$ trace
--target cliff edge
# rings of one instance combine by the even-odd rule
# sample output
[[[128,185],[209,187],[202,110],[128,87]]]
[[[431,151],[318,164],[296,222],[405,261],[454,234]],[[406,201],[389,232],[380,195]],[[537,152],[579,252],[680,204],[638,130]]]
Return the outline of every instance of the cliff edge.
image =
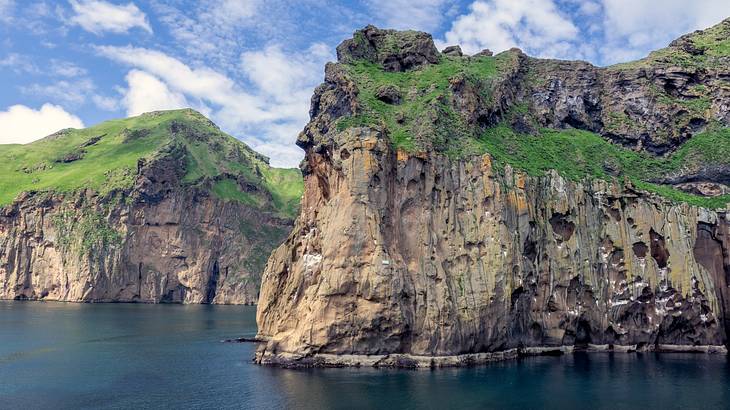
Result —
[[[602,68],[584,62],[535,59],[515,49],[494,55],[487,50],[473,56],[463,55],[457,46],[438,53],[429,34],[365,28],[337,48],[339,62],[327,64],[324,81],[312,97],[311,120],[297,139],[306,154],[302,167],[305,183],[302,209],[291,235],[271,256],[264,273],[257,315],[259,338],[266,340],[255,356],[258,363],[292,366],[362,365],[423,367],[469,364],[529,354],[573,349],[726,351],[729,319],[730,227],[726,211],[730,196],[730,19],[714,27],[687,35],[640,61]]]
[[[143,114],[133,118],[111,121],[83,130],[64,130],[28,145],[0,145],[0,299],[54,300],[84,302],[209,303],[253,304],[257,300],[260,276],[269,253],[286,237],[293,223],[302,189],[300,171],[270,168],[267,159],[222,131],[205,117],[191,109]]]

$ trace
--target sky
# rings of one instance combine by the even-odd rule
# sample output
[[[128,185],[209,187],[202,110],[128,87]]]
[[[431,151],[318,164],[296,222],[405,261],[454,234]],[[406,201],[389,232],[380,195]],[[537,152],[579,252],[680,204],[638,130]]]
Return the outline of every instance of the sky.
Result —
[[[272,166],[296,167],[304,154],[293,142],[307,121],[312,90],[323,80],[324,63],[335,60],[335,46],[369,23],[383,28],[414,29],[431,32],[439,48],[458,43],[467,54],[486,48],[498,52],[517,46],[532,56],[586,60],[601,66],[638,59],[682,34],[714,25],[730,15],[730,0],[475,0],[459,1],[432,0],[292,1],[268,0],[55,0],[0,0],[0,143],[27,143],[63,128],[79,128],[155,110],[192,107],[215,121],[222,129],[270,158]]]

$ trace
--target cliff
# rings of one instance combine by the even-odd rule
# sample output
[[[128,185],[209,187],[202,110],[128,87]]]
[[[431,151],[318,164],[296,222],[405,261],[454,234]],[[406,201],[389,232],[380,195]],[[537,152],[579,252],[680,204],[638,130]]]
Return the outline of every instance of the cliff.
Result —
[[[301,212],[289,237],[270,257],[264,273],[257,314],[260,338],[268,341],[257,351],[256,362],[289,366],[350,365],[427,367],[469,364],[529,354],[579,349],[628,351],[651,350],[725,352],[728,334],[730,251],[727,210],[730,157],[730,19],[714,27],[687,35],[640,61],[600,69],[584,62],[534,59],[515,49],[494,56],[487,50],[469,57],[453,46],[439,54],[428,34],[364,28],[338,47],[338,63],[327,64],[325,81],[312,97],[311,120],[297,140],[306,155],[303,165],[305,188]]]
[[[298,170],[275,169],[268,166],[268,160],[234,138],[225,134],[203,116],[191,110],[148,113],[131,119],[111,121],[83,130],[64,130],[29,145],[0,145],[0,293],[1,299],[30,299],[86,302],[209,303],[251,304],[257,301],[260,278],[268,254],[284,239],[291,228],[301,192],[301,178]]]

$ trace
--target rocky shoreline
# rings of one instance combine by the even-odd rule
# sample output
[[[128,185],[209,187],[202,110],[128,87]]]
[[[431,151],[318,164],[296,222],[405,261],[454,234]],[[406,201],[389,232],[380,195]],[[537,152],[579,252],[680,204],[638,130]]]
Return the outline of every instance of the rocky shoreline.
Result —
[[[419,369],[428,369],[462,367],[484,365],[495,362],[518,359],[523,357],[540,356],[557,356],[579,352],[596,353],[689,353],[721,355],[727,355],[728,351],[725,345],[678,345],[660,344],[658,345],[589,345],[580,347],[572,346],[544,346],[508,349],[503,351],[439,356],[423,356],[407,354],[369,355],[345,354],[341,355],[329,354],[318,354],[307,356],[289,353],[269,354],[263,347],[257,352],[254,360],[256,364],[275,366],[285,368],[328,368],[357,367]],[[257,343],[264,342],[258,339]]]
[[[729,77],[725,56],[691,54],[682,44],[695,42],[719,48],[730,35],[730,19],[708,30],[691,34],[640,61],[603,69],[580,62],[536,59],[514,49],[495,55],[462,56],[450,49],[440,54],[428,33],[364,28],[338,46],[338,62],[326,65],[324,83],[314,91],[309,122],[296,141],[306,151],[302,168],[305,190],[293,232],[269,259],[264,272],[257,311],[258,336],[268,341],[256,358],[257,363],[290,366],[439,367],[478,364],[530,354],[556,354],[579,345],[589,351],[643,351],[724,352],[730,332],[730,197],[691,195],[659,179],[690,168],[730,170],[730,164],[704,155],[730,141],[729,93],[716,80]],[[694,181],[724,184],[716,174],[703,171]],[[518,349],[524,346],[567,346],[562,348]]]

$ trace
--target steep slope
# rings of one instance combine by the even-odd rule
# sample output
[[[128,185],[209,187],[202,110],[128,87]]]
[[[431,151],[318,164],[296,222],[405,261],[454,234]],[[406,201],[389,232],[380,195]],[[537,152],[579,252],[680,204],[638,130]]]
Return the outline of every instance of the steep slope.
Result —
[[[256,301],[261,273],[268,255],[285,237],[290,230],[302,191],[300,171],[270,168],[267,159],[221,131],[201,114],[190,109],[150,113],[129,119],[110,121],[83,130],[64,130],[28,145],[0,145],[0,298],[78,301],[113,301],[211,303],[252,303]]]
[[[685,36],[641,61],[601,69],[584,62],[534,59],[515,49],[494,56],[488,51],[465,57],[456,46],[439,53],[428,34],[364,28],[338,47],[338,63],[327,64],[325,81],[312,98],[311,120],[297,140],[305,152],[305,189],[301,213],[289,238],[272,255],[265,270],[257,316],[260,337],[268,342],[257,351],[257,362],[290,365],[442,366],[474,363],[541,352],[580,349],[726,351],[728,318],[729,224],[726,218],[730,149],[730,19],[717,26]]]

